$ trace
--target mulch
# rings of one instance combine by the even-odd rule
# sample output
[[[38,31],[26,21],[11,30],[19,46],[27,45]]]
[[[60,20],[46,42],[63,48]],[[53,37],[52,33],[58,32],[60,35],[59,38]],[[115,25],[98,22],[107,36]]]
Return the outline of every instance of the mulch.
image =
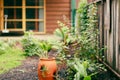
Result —
[[[0,80],[38,80],[37,69],[39,59],[40,58],[35,56],[33,57],[29,57],[25,60],[22,62],[22,65],[13,69],[12,69],[6,73],[0,75]]]

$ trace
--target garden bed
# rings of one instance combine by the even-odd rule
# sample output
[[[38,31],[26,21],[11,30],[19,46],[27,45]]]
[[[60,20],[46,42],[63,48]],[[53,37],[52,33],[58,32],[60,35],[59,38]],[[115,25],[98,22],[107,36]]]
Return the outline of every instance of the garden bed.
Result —
[[[13,69],[12,69],[9,71],[5,73],[0,75],[0,80],[38,80],[37,70],[37,66],[39,58],[40,57],[34,57],[36,56],[32,57],[29,57],[25,60],[23,61],[22,65]]]
[[[39,57],[33,56],[34,57],[29,57],[25,60],[23,61],[22,65],[13,69],[12,69],[9,71],[5,73],[0,75],[0,80],[38,80],[37,70],[38,60],[39,62]],[[107,72],[100,73],[100,74],[96,76],[96,78],[91,79],[94,80],[119,80],[113,73],[108,70]]]

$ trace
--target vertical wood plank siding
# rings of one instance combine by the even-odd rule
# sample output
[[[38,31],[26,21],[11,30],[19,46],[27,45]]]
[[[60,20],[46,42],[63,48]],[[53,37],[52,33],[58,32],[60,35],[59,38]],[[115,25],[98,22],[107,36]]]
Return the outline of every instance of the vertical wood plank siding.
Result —
[[[107,51],[104,51],[104,55],[109,66],[113,67],[111,68],[113,69],[118,73],[120,74],[120,0],[101,0],[101,1],[99,0],[88,0],[89,3],[96,1],[98,5],[99,24],[100,36],[99,35],[100,39],[99,37],[100,41],[100,47],[106,46],[107,47]],[[98,3],[97,1],[99,1]],[[103,1],[103,3],[101,2]]]
[[[72,0],[46,0],[46,32],[47,34],[51,33],[49,34],[53,33],[53,31],[57,28],[58,28],[57,22],[58,20],[62,21],[63,19],[63,15],[68,16],[66,17],[70,19],[70,3],[71,5],[70,1]]]
[[[120,74],[120,0],[117,0],[117,17],[116,15],[117,19],[117,25],[116,23],[117,29],[116,28],[117,32],[117,38],[116,45],[117,43],[116,47],[117,45],[116,52],[116,68],[119,72]]]

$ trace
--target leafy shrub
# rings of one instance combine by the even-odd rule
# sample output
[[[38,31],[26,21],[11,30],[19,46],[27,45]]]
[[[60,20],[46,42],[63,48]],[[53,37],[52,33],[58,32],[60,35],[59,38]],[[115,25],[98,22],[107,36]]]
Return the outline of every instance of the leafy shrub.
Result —
[[[92,80],[92,77],[95,77],[95,75],[101,72],[107,71],[106,70],[103,64],[98,63],[94,62],[94,63],[90,61],[86,60],[86,61],[81,60],[78,58],[75,58],[67,60],[66,59],[66,63],[62,65],[65,66],[59,69],[58,70],[57,75],[56,73],[57,79],[58,80]],[[65,63],[65,60],[64,61]]]
[[[79,55],[80,57],[85,59],[89,58],[90,59],[94,59],[99,52],[99,50],[100,50],[98,46],[99,44],[98,35],[99,37],[98,24],[97,9],[97,5],[96,3],[88,5],[87,4],[87,0],[81,0],[79,4],[78,11],[77,9],[78,19],[78,29],[77,29],[79,33],[78,36],[79,36],[80,46],[80,53]]]
[[[59,21],[58,24],[61,27],[58,29],[56,29],[55,34],[60,37],[61,37],[61,43],[63,43],[62,46],[62,50],[61,54],[63,54],[64,58],[63,60],[67,60],[67,63],[64,65],[67,67],[62,68],[59,70],[58,71],[57,77],[58,79],[56,80],[91,80],[93,75],[95,75],[101,71],[104,71],[104,69],[103,65],[99,64],[96,60],[96,56],[98,53],[100,49],[98,47],[98,31],[97,26],[98,28],[97,10],[97,5],[95,3],[88,6],[87,5],[87,0],[81,0],[79,5],[80,5],[78,9],[78,26],[76,27],[80,27],[76,30],[78,30],[79,34],[75,35],[74,33],[71,33],[71,29],[63,23]],[[70,53],[74,54],[73,56],[68,58],[66,55],[67,54],[72,54]],[[69,60],[72,59],[74,60]],[[63,58],[62,56],[61,58]]]
[[[77,25],[77,29],[79,32],[80,33],[82,31],[86,30],[88,23],[88,16],[87,15],[88,11],[86,10],[88,10],[86,6],[87,6],[87,0],[81,0],[79,3],[78,10],[77,8],[77,12],[78,18],[77,16],[78,20]]]
[[[39,43],[40,53],[37,54],[42,58],[49,58],[49,54],[48,54],[52,49],[52,45],[47,41],[42,41]]]
[[[33,38],[33,33],[31,32],[25,32],[25,34],[22,40],[23,49],[25,52],[27,56],[31,56],[36,55],[41,52],[40,51],[39,41]]]
[[[61,58],[65,58],[68,57],[68,58],[72,57],[77,53],[79,53],[79,46],[80,48],[79,44],[79,40],[77,36],[77,34],[76,36],[72,30],[72,27],[69,28],[69,25],[65,24],[64,22],[58,21],[59,28],[54,31],[54,34],[59,37],[61,38],[61,42],[62,44],[61,49],[62,49],[60,53],[62,55],[60,56],[64,56]]]
[[[65,42],[68,37],[68,35],[70,31],[70,30],[67,25],[66,25],[60,21],[58,21],[58,24],[60,28],[56,29],[54,32],[54,34],[60,37],[62,41],[64,41]]]

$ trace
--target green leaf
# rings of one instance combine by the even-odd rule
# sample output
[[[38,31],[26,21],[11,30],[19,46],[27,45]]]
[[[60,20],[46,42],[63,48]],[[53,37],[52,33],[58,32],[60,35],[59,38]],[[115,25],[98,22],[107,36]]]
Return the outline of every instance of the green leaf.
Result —
[[[91,80],[91,76],[86,76],[85,75],[84,80]]]

